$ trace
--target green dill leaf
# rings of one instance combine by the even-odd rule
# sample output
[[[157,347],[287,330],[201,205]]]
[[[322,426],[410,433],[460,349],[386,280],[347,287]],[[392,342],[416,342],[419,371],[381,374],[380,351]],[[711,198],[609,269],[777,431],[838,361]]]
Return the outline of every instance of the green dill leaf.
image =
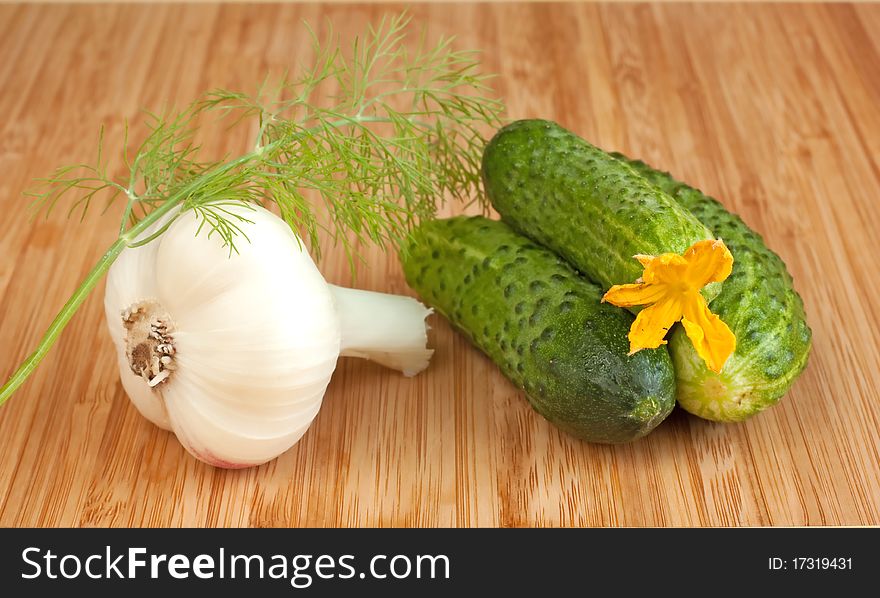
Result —
[[[343,51],[340,39],[328,24],[324,42],[314,30],[305,26],[313,45],[314,60],[292,78],[286,76],[276,83],[264,78],[254,93],[220,89],[211,90],[180,111],[146,112],[147,135],[136,148],[129,147],[129,127],[126,121],[121,155],[128,174],[123,181],[108,177],[103,128],[99,137],[96,164],[60,168],[33,193],[36,207],[49,213],[64,196],[75,195],[69,210],[84,219],[95,196],[105,195],[105,210],[122,197],[125,203],[119,236],[131,247],[158,239],[161,232],[136,241],[136,234],[158,209],[167,214],[172,206],[196,214],[199,233],[218,238],[233,254],[243,237],[241,218],[229,206],[274,203],[280,216],[304,239],[318,259],[322,232],[343,247],[353,266],[360,242],[397,246],[417,220],[432,217],[445,199],[484,202],[479,192],[479,161],[486,136],[499,126],[503,104],[494,98],[476,52],[454,50],[454,37],[442,37],[434,46],[426,46],[423,33],[415,45],[409,43],[410,16],[400,15],[384,19],[352,42],[349,51]],[[255,129],[254,145],[238,156],[217,160],[205,159],[196,138],[208,112],[216,115],[213,126]]]

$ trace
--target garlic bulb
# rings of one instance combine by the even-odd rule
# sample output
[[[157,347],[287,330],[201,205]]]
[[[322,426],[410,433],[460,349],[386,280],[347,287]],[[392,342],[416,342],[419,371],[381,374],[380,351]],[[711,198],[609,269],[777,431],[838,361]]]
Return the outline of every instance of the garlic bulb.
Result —
[[[220,467],[246,467],[272,460],[299,440],[316,416],[339,354],[369,358],[412,376],[427,367],[432,351],[427,349],[425,318],[431,311],[412,298],[328,286],[294,233],[282,219],[259,207],[229,206],[230,210],[252,222],[241,227],[248,240],[241,239],[233,255],[215,238],[196,232],[200,223],[192,212],[181,214],[158,239],[143,246],[124,250],[109,271],[105,296],[105,317],[117,350],[122,387],[142,414],[156,425],[173,431],[189,452],[199,459]]]

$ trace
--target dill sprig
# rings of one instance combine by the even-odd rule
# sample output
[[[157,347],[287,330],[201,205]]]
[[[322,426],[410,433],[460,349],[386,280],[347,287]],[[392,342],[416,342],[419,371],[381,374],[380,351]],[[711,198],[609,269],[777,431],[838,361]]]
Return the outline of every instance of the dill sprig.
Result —
[[[232,205],[275,204],[280,215],[308,244],[315,257],[319,259],[321,231],[343,246],[353,270],[358,241],[396,247],[417,220],[433,216],[444,199],[484,202],[478,191],[480,158],[486,134],[499,126],[503,105],[493,94],[476,52],[455,50],[451,36],[427,47],[422,36],[416,45],[407,44],[410,17],[402,15],[384,19],[355,40],[347,53],[328,24],[326,44],[310,28],[314,57],[295,77],[284,76],[276,85],[264,81],[253,94],[220,89],[209,91],[182,110],[147,114],[147,135],[136,148],[130,147],[127,124],[121,152],[126,174],[121,178],[110,176],[102,128],[95,162],[59,168],[32,192],[35,208],[48,214],[64,199],[71,199],[69,213],[83,220],[99,197],[106,210],[122,201],[124,205],[118,238],[61,310],[35,351],[0,390],[0,406],[34,370],[87,296],[125,247],[137,247],[158,239],[178,216],[190,210],[197,216],[199,233],[218,238],[234,254],[237,242],[248,242],[241,229],[247,217],[229,209]],[[206,160],[196,138],[207,119],[216,127],[252,127],[255,143],[240,155]],[[150,227],[164,218],[163,227],[146,234]]]
[[[133,153],[127,146],[127,131],[122,154],[130,176],[121,181],[108,177],[101,138],[96,164],[59,168],[34,195],[37,206],[50,210],[66,195],[80,191],[72,206],[84,218],[94,197],[104,194],[109,204],[122,197],[126,201],[120,235],[125,236],[156,209],[172,203],[196,214],[202,227],[234,251],[242,219],[228,210],[229,204],[274,203],[283,219],[307,240],[312,251],[319,257],[321,221],[314,199],[327,211],[329,226],[322,227],[353,256],[352,240],[397,244],[415,220],[433,215],[442,199],[478,200],[479,162],[486,131],[499,125],[502,103],[493,97],[475,52],[454,50],[450,36],[427,49],[422,41],[413,51],[405,42],[410,18],[402,15],[385,20],[354,41],[350,54],[343,53],[331,29],[329,45],[322,43],[310,28],[315,60],[296,78],[285,77],[276,85],[263,84],[252,94],[220,89],[210,91],[181,111],[161,116],[149,113],[149,134]],[[205,113],[218,111],[235,126],[250,125],[257,130],[254,147],[237,158],[203,162],[194,139]]]

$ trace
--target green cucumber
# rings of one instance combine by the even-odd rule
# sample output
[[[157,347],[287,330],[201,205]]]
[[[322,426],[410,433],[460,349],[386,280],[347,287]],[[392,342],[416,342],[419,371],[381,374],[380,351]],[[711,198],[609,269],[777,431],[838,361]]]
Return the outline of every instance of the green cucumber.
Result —
[[[710,229],[665,193],[649,183],[629,166],[553,122],[541,120],[520,120],[500,129],[486,146],[482,161],[482,175],[487,196],[504,221],[522,233],[554,251],[606,290],[616,284],[632,283],[642,275],[643,267],[632,257],[637,254],[656,255],[667,252],[682,253],[697,241],[714,238]],[[710,301],[721,290],[718,282],[703,288],[703,295]]]
[[[681,327],[676,327],[669,343],[676,371],[679,403],[687,410],[699,416],[716,421],[741,421],[778,402],[806,366],[811,348],[811,331],[807,323],[802,300],[794,288],[792,279],[782,259],[766,246],[761,236],[749,228],[738,216],[727,211],[722,204],[698,190],[676,180],[667,173],[655,170],[643,162],[631,160],[617,154],[651,183],[667,193],[709,227],[725,242],[734,257],[733,271],[725,282],[721,294],[712,302],[712,311],[720,316],[737,336],[737,347],[719,375],[710,371],[696,353]]]
[[[538,246],[502,222],[479,217],[458,217],[424,222],[414,232],[401,254],[407,282],[425,301],[443,315],[499,366],[504,375],[525,392],[535,410],[555,425],[573,435],[592,442],[615,443],[630,441],[649,433],[671,412],[675,401],[675,383],[671,360],[665,347],[642,351],[628,358],[627,333],[634,319],[630,313],[600,302],[602,289],[584,279],[555,253]]]

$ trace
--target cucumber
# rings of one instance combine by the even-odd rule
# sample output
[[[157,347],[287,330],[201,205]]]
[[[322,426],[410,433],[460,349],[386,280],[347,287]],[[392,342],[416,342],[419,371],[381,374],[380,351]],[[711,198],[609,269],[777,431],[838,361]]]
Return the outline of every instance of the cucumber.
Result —
[[[606,290],[615,284],[632,283],[642,275],[643,267],[632,257],[637,254],[656,255],[667,252],[682,253],[697,241],[714,238],[710,229],[665,193],[649,183],[629,166],[553,122],[541,120],[519,120],[500,129],[486,146],[482,161],[482,175],[487,196],[504,221],[535,241],[554,251]],[[706,300],[712,300],[720,290],[720,283],[713,283],[702,290]]]
[[[721,294],[712,302],[712,308],[737,336],[737,347],[719,375],[709,371],[696,353],[680,325],[674,330],[669,344],[676,370],[679,403],[688,411],[705,418],[717,421],[741,421],[778,402],[805,367],[811,350],[811,331],[807,323],[802,300],[794,288],[792,279],[782,259],[766,246],[761,236],[752,230],[736,215],[729,212],[716,200],[641,161],[629,160],[621,154],[615,155],[692,213],[724,240],[734,257],[733,271],[725,282]]]
[[[577,437],[593,442],[616,443],[634,440],[653,430],[674,408],[675,384],[672,363],[666,348],[642,351],[628,358],[627,332],[634,318],[628,312],[600,302],[602,289],[587,281],[557,255],[523,237],[502,222],[479,217],[460,217],[425,222],[416,228],[401,254],[407,283],[499,366],[504,375],[525,393],[534,409],[556,426]]]

